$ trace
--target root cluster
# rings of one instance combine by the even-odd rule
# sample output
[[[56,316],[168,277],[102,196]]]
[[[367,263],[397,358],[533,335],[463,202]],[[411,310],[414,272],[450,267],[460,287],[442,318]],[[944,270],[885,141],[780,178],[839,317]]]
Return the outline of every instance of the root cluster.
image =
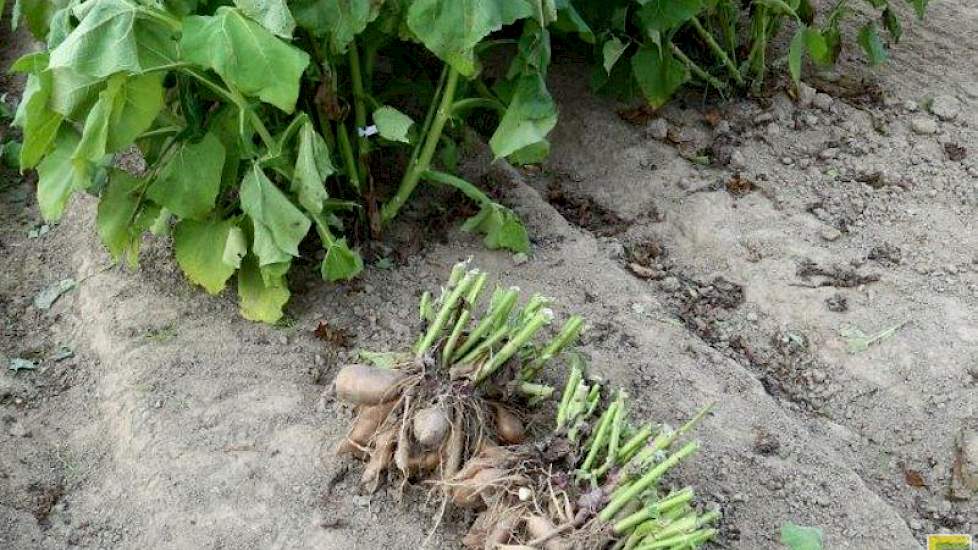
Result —
[[[481,317],[473,314],[488,276],[463,264],[457,265],[437,300],[425,293],[419,310],[428,327],[409,353],[362,353],[368,363],[345,366],[335,379],[337,396],[356,407],[357,417],[337,451],[367,461],[360,482],[371,492],[388,478],[425,483],[452,506],[480,511],[463,542],[465,547],[558,550],[612,548],[644,550],[694,548],[712,538],[717,512],[700,512],[693,504],[693,489],[666,491],[658,486],[663,474],[699,448],[694,441],[672,452],[672,445],[708,412],[708,407],[680,429],[652,425],[634,426],[628,421],[627,398],[620,390],[612,400],[603,395],[601,384],[588,378],[581,354],[564,354],[572,367],[559,398],[554,423],[528,423],[535,407],[554,395],[554,388],[537,380],[546,365],[577,340],[584,320],[573,315],[545,345],[534,338],[553,318],[546,299],[535,294],[520,308],[518,288],[497,288]]]

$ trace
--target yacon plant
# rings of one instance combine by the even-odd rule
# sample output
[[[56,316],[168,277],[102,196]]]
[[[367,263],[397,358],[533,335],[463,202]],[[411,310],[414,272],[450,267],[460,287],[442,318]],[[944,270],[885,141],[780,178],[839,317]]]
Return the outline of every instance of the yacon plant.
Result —
[[[849,0],[837,0],[821,15],[811,0],[581,0],[576,3],[596,36],[596,64],[592,81],[597,89],[621,96],[641,95],[653,108],[661,107],[684,85],[691,82],[725,93],[733,89],[757,89],[763,84],[771,66],[771,45],[783,30],[788,29],[791,37],[786,59],[779,60],[795,82],[800,81],[804,58],[808,57],[818,66],[835,64],[844,44],[842,20],[857,15]],[[901,20],[890,0],[866,0],[878,13],[862,23],[856,38],[868,61],[875,66],[887,59],[887,47],[879,32],[881,27],[886,29],[893,42],[898,42],[902,34]],[[919,19],[923,17],[928,0],[908,0]]]
[[[336,452],[366,460],[361,482],[371,491],[391,477],[424,482],[449,505],[479,512],[462,543],[468,548],[533,548],[551,550],[612,548],[621,549],[688,549],[702,546],[716,534],[711,525],[720,513],[696,508],[692,488],[671,489],[663,484],[664,475],[699,448],[695,441],[673,450],[673,446],[707,414],[709,406],[679,429],[653,423],[634,423],[629,417],[627,396],[619,390],[614,396],[603,395],[603,384],[588,377],[582,355],[565,351],[575,343],[583,327],[583,318],[572,315],[550,339],[537,338],[554,317],[546,299],[536,294],[520,305],[518,288],[497,288],[480,308],[488,275],[459,263],[437,298],[423,294],[419,313],[426,326],[411,350],[378,353],[362,352],[365,363],[345,366],[334,379],[337,397],[355,407],[356,418]],[[546,405],[556,393],[546,372],[563,359],[572,366],[553,407]]]
[[[290,297],[286,275],[295,260],[316,253],[306,242],[319,238],[322,278],[331,281],[353,278],[363,267],[361,256],[352,244],[380,236],[422,182],[456,188],[480,207],[463,229],[483,233],[487,247],[526,251],[530,243],[518,217],[474,185],[452,174],[458,148],[451,130],[473,115],[479,119],[495,155],[531,163],[548,152],[547,134],[556,124],[556,109],[544,83],[550,59],[550,26],[589,36],[586,26],[565,0],[195,0],[17,0],[13,23],[24,22],[48,47],[17,60],[12,70],[28,74],[28,83],[14,121],[25,133],[19,161],[22,169],[37,168],[39,209],[48,221],[59,220],[72,193],[82,190],[99,195],[97,228],[112,257],[136,263],[144,233],[172,233],[176,261],[190,280],[216,294],[235,276],[241,311],[246,318],[274,323]],[[502,48],[509,64],[492,74],[483,70],[483,57]]]

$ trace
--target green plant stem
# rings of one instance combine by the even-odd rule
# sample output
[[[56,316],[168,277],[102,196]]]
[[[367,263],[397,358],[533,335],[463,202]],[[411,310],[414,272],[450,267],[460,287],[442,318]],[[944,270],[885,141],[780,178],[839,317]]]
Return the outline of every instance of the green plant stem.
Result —
[[[453,290],[449,293],[441,305],[441,307],[435,319],[424,336],[419,342],[417,346],[416,353],[418,357],[423,356],[441,333],[450,316],[454,311],[457,304],[462,295],[467,291],[469,287],[475,280],[478,275],[477,271],[468,272]]]
[[[427,170],[422,174],[421,179],[427,181],[431,181],[452,187],[460,191],[478,204],[482,205],[493,202],[490,198],[480,190],[473,184],[459,177],[444,172],[433,170]]]
[[[592,466],[596,460],[599,453],[605,443],[612,424],[616,416],[618,407],[620,403],[616,401],[610,405],[601,418],[595,436],[588,453],[580,468],[583,473],[589,473]]]
[[[519,296],[518,290],[514,288],[508,288],[504,293],[497,304],[493,307],[470,334],[465,342],[454,354],[452,358],[452,362],[465,362],[459,359],[470,359],[471,357],[463,355],[475,348],[481,348],[483,343],[482,341],[483,337],[489,334],[499,319],[505,320],[516,303]]]
[[[730,58],[725,50],[720,45],[713,36],[701,23],[698,18],[694,16],[690,21],[696,31],[708,46],[726,67],[738,85],[743,86],[744,80],[734,61]]]
[[[711,75],[683,52],[679,47],[674,44],[670,43],[673,52],[690,70],[697,77],[711,86],[719,90],[723,90],[727,89],[727,85]]]
[[[522,369],[520,377],[524,380],[530,380],[535,377],[541,368],[554,357],[560,353],[565,347],[577,339],[583,326],[584,322],[583,317],[575,315],[566,322],[562,329],[537,356],[531,363]]]
[[[538,313],[511,338],[503,348],[498,352],[478,370],[474,378],[476,384],[480,383],[489,377],[524,345],[528,342],[533,335],[542,327],[550,322],[552,318],[552,314],[549,310],[545,310]]]
[[[341,121],[337,123],[337,142],[346,167],[347,176],[355,190],[359,193],[361,190],[361,186],[358,168],[346,126]]]
[[[627,462],[647,441],[653,431],[652,424],[646,424],[625,443],[618,452],[618,460]]]
[[[539,400],[546,399],[553,395],[555,390],[552,386],[541,384],[526,382],[519,382],[516,386],[517,391],[522,395],[530,398],[534,400]]]
[[[615,523],[613,529],[615,533],[624,533],[629,531],[648,520],[653,519],[662,511],[670,509],[675,506],[680,505],[691,500],[694,495],[693,489],[688,487],[679,491],[673,492],[662,499],[638,511]]]
[[[662,540],[658,540],[639,546],[636,550],[650,550],[680,548],[693,548],[705,542],[715,535],[716,529],[704,529]]]
[[[423,122],[420,128],[420,136],[427,136],[431,126],[431,124],[440,101],[447,77],[448,65],[444,65],[439,77],[438,83],[435,88],[435,93],[432,97]],[[418,139],[413,147],[411,157],[410,155],[408,166],[413,165],[416,161],[424,144],[425,139]]]
[[[488,277],[488,273],[480,273],[471,288],[465,299],[464,309],[462,310],[448,339],[442,348],[442,365],[447,367],[455,347],[464,329],[468,323],[471,317],[471,309],[474,305],[482,291]]]
[[[357,132],[357,140],[358,148],[356,156],[360,182],[368,182],[366,159],[370,149],[370,144],[363,132],[367,125],[367,116],[365,104],[366,99],[361,68],[359,51],[355,40],[350,43],[348,51],[348,58],[350,65],[350,72],[353,91],[354,105],[354,121]]]
[[[581,382],[582,374],[581,370],[575,366],[571,371],[564,389],[558,409],[556,419],[556,424],[557,430],[561,429],[567,420],[567,412],[569,404],[574,397]]]
[[[436,112],[426,135],[424,144],[417,158],[409,165],[396,194],[382,207],[382,222],[388,222],[393,219],[412,193],[420,180],[422,174],[428,170],[444,128],[451,114],[455,90],[458,84],[459,72],[449,67],[444,89]]]
[[[499,113],[505,113],[506,109],[506,106],[497,100],[493,99],[478,97],[480,98],[466,98],[455,102],[452,108],[455,113],[466,109],[481,108],[493,110]]]
[[[657,481],[667,471],[699,448],[699,444],[695,442],[690,442],[682,448],[657,465],[628,487],[626,491],[614,498],[599,514],[598,518],[605,522],[609,522],[626,503],[634,498]]]

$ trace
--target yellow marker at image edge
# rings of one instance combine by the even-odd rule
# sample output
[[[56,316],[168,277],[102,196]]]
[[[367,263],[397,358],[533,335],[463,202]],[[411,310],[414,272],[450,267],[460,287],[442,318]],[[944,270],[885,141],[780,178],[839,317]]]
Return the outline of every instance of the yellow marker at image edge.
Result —
[[[971,535],[963,534],[929,534],[927,537],[927,550],[973,550],[973,540]]]

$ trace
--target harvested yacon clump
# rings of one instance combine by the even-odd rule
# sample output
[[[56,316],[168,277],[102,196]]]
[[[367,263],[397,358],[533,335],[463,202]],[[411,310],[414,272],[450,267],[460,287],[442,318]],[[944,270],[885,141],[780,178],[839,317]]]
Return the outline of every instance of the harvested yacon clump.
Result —
[[[534,336],[554,319],[546,298],[536,295],[520,308],[518,288],[496,288],[482,317],[473,318],[475,307],[486,286],[487,274],[456,264],[448,283],[437,300],[426,293],[422,298],[420,315],[429,325],[410,353],[363,353],[368,364],[349,365],[340,370],[335,382],[337,397],[357,407],[357,417],[337,453],[349,453],[369,460],[361,481],[372,491],[377,488],[388,470],[394,467],[405,478],[415,477],[440,479],[451,486],[451,499],[458,504],[477,502],[483,485],[500,484],[505,477],[494,478],[492,467],[463,478],[463,465],[478,457],[487,462],[500,445],[519,445],[527,439],[527,429],[523,418],[528,407],[550,397],[555,388],[534,381],[545,365],[578,337],[584,322],[578,315],[568,319],[559,333],[543,346],[534,342]]]
[[[475,318],[476,303],[486,284],[487,275],[459,263],[436,301],[427,292],[421,300],[421,316],[429,325],[410,353],[361,353],[369,365],[357,364],[344,367],[336,378],[336,395],[357,407],[357,417],[338,451],[367,461],[361,480],[367,490],[374,490],[392,473],[405,481],[415,478],[440,493],[445,504],[480,512],[462,542],[467,549],[497,548],[555,550],[614,548],[619,549],[682,549],[699,547],[716,533],[711,527],[720,514],[695,508],[692,488],[670,490],[660,484],[664,474],[699,448],[695,441],[673,450],[673,445],[709,412],[707,407],[679,429],[654,424],[636,425],[629,420],[627,395],[620,391],[610,399],[602,392],[602,384],[586,376],[586,363],[580,353],[565,354],[571,367],[551,422],[527,423],[531,409],[555,394],[554,388],[537,380],[544,367],[577,339],[583,327],[583,319],[573,315],[545,345],[533,339],[553,319],[545,298],[536,295],[520,308],[518,288],[496,289],[482,317]]]

